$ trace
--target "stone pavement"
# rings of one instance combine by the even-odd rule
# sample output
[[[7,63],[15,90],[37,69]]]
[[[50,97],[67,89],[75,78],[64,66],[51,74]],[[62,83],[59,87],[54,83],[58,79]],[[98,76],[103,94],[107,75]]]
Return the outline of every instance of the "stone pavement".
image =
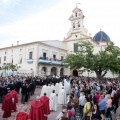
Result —
[[[16,120],[16,116],[18,112],[23,108],[21,107],[27,106],[28,110],[27,108],[27,111],[29,114],[30,106],[30,102],[33,100],[35,100],[36,96],[40,95],[41,88],[40,90],[40,88],[36,88],[35,93],[35,95],[31,96],[30,101],[24,104],[21,104],[20,102],[21,94],[19,94],[19,103],[17,105],[17,112],[12,112],[11,117],[10,117],[6,120]],[[62,106],[60,105],[58,105],[58,110],[55,112],[51,112],[49,116],[48,115],[48,120],[56,120],[57,115],[60,113],[61,109]],[[0,104],[0,120],[5,120],[2,118],[3,112],[1,109],[2,104]]]

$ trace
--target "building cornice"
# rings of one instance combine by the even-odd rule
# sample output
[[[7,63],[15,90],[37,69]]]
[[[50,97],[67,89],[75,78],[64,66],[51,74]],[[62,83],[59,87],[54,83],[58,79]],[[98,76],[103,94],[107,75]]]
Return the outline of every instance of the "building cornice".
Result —
[[[87,37],[89,38],[86,38],[74,39],[62,41],[65,42],[76,41],[80,40],[91,39],[91,37]]]
[[[60,50],[67,51],[67,50],[60,48],[50,45],[43,43],[40,41],[34,41],[36,42],[32,42],[18,45],[12,46],[1,48],[0,49],[0,50],[11,49],[16,48],[23,47],[35,44],[43,45],[49,47],[56,48]]]
[[[63,42],[66,41],[70,41],[68,40],[73,34],[77,33],[80,33],[80,35],[86,37],[84,38],[79,38],[82,39],[92,39],[92,37],[90,36],[85,35],[81,33],[78,31],[74,32],[72,32],[70,36],[68,36],[65,40],[64,38]]]

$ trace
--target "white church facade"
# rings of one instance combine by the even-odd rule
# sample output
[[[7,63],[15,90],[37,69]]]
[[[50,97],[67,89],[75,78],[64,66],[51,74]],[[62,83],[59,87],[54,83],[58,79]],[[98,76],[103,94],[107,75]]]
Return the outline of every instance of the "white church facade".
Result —
[[[17,74],[28,75],[35,75],[39,76],[52,75],[59,75],[57,76],[66,75],[74,75],[74,72],[78,72],[75,70],[70,70],[69,68],[65,68],[64,65],[63,60],[69,52],[74,52],[76,48],[75,43],[82,40],[89,41],[93,44],[94,48],[94,52],[96,53],[100,50],[104,50],[104,46],[106,46],[106,43],[110,41],[110,39],[108,35],[102,31],[98,32],[92,39],[91,35],[88,35],[88,31],[87,30],[84,26],[84,17],[82,10],[76,7],[72,12],[72,14],[69,19],[69,20],[71,23],[71,27],[67,34],[67,37],[62,41],[55,40],[43,41],[37,41],[24,44],[19,44],[19,42],[18,41],[16,45],[9,46],[11,47],[0,48],[0,66],[2,69],[3,65],[3,64],[12,63],[15,65],[19,66],[18,71],[17,69]],[[95,73],[88,73],[86,72],[81,75],[86,76],[94,76],[95,78]],[[112,73],[108,72],[106,75],[106,77],[114,77]],[[1,73],[3,74],[5,70],[1,70],[0,74]]]

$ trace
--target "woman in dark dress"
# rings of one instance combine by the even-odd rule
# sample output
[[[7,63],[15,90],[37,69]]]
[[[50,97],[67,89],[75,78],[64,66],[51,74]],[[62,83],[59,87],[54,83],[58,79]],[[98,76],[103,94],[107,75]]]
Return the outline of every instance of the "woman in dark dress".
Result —
[[[94,108],[91,114],[91,120],[104,120],[104,115],[99,111],[99,107],[98,104],[94,104],[93,108],[94,106]]]

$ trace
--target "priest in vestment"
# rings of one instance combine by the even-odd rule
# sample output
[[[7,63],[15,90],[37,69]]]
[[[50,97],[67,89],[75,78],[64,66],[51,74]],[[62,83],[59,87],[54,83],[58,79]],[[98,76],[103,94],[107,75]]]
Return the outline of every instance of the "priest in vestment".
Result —
[[[58,99],[58,104],[64,104],[62,105],[66,104],[66,92],[63,85],[61,90],[59,90]]]
[[[31,107],[29,115],[29,119],[32,120],[44,120],[44,112],[43,105],[40,101],[40,100],[39,96],[37,96],[35,101],[31,102]]]
[[[47,117],[50,113],[49,100],[49,99],[46,95],[48,94],[44,93],[44,97],[43,95],[40,99],[40,103],[41,101],[43,103],[44,113],[44,119],[42,120],[47,120]]]
[[[49,83],[47,87],[47,92],[46,93],[48,98],[50,98],[51,90],[51,85]]]
[[[55,92],[58,96],[59,90],[59,84],[57,82],[55,85]]]
[[[50,88],[51,90],[50,94],[54,92],[52,91],[55,90],[55,87],[53,83],[50,87],[52,88]]]
[[[45,85],[42,87],[42,89],[40,95],[41,98],[44,94],[45,93],[47,93],[47,87],[49,86]]]
[[[16,120],[28,120],[28,114],[24,112],[19,112],[16,117]]]
[[[55,90],[53,90],[50,96],[50,110],[57,111],[57,98],[55,92]]]
[[[64,83],[66,94],[70,94],[70,82],[69,81],[65,81]]]
[[[61,81],[59,84],[59,91],[62,89],[63,85],[63,83]],[[58,91],[58,93],[59,93],[59,92]]]
[[[26,113],[27,109],[26,105],[25,107],[23,107],[21,111],[17,114],[16,119],[17,120],[28,120],[28,113]]]
[[[3,118],[7,118],[11,116],[12,106],[12,98],[11,94],[8,93],[8,94],[4,96],[4,99],[2,105],[2,110],[4,111],[3,116]]]
[[[12,97],[12,102],[13,102],[12,106],[12,110],[16,111],[17,109],[16,103],[18,103],[18,94],[15,90],[11,90],[13,91],[10,91],[10,93]]]

